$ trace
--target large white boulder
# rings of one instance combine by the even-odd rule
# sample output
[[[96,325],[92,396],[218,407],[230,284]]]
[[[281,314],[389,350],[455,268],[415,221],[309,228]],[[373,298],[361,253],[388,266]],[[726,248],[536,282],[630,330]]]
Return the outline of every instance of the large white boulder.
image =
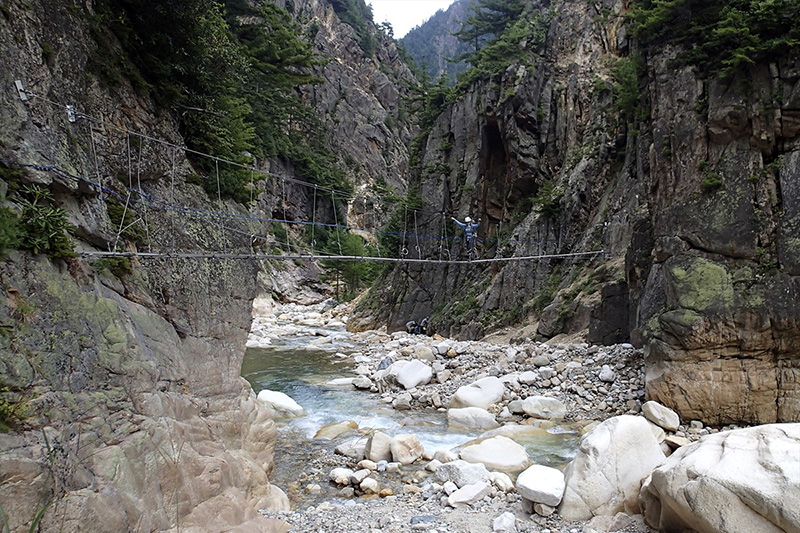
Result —
[[[502,399],[505,387],[501,380],[493,376],[480,379],[471,384],[459,388],[454,395],[449,406],[454,408],[467,407],[478,407],[485,409]]]
[[[507,437],[503,436],[495,436],[474,445],[467,446],[461,450],[460,455],[461,459],[473,463],[482,463],[488,470],[513,473],[522,471],[530,465],[530,459],[524,447]]]
[[[567,411],[565,405],[557,399],[543,396],[530,396],[523,400],[521,407],[524,413],[530,417],[542,419],[561,419],[565,417]]]
[[[258,394],[257,399],[263,403],[278,416],[283,417],[299,417],[305,414],[303,408],[289,396],[282,392],[263,389]]]
[[[680,424],[680,419],[678,414],[674,411],[654,401],[648,401],[642,405],[642,412],[647,419],[667,431],[676,431]]]
[[[604,515],[611,516],[619,512],[639,514],[638,496],[642,481],[665,460],[665,456],[654,436],[646,419],[638,416],[625,415],[607,419],[582,438],[577,455],[565,470],[565,492],[558,512],[565,520],[588,520],[595,516]]]
[[[448,409],[447,414],[448,426],[455,428],[493,429],[500,426],[493,415],[486,410],[478,407],[468,407],[462,408]]]
[[[416,436],[411,434],[401,434],[392,438],[390,445],[391,452],[393,461],[406,465],[411,464],[423,455],[424,451],[424,447]]]
[[[433,373],[432,368],[422,361],[415,359],[402,367],[399,371],[396,378],[398,382],[406,389],[411,389],[421,385],[427,384],[431,380]]]
[[[553,507],[558,506],[562,499],[565,488],[565,478],[563,473],[556,469],[541,465],[532,465],[518,476],[516,486],[517,492],[525,498],[535,503],[541,503]]]
[[[387,461],[392,461],[391,443],[392,437],[380,431],[376,431],[368,438],[365,450],[365,457],[368,459],[377,463],[383,460]]]
[[[490,478],[490,474],[483,464],[475,464],[469,463],[463,460],[458,460],[447,463],[445,463],[438,467],[435,473],[436,477],[443,483],[449,482],[453,482],[456,486],[461,487],[481,481],[488,482]]]
[[[474,484],[467,485],[450,494],[448,498],[448,504],[453,507],[457,507],[459,505],[472,505],[478,502],[491,493],[492,487],[489,483],[481,481]]]
[[[708,435],[697,442],[680,448],[655,470],[643,487],[640,497],[646,522],[661,531],[695,530],[699,532],[731,533],[748,532],[771,533],[800,532],[800,423],[766,425]]]

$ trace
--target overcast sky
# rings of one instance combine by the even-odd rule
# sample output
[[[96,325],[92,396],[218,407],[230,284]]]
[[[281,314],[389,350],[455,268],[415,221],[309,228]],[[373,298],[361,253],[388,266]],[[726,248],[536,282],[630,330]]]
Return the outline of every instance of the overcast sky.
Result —
[[[404,36],[409,31],[429,18],[440,9],[446,9],[455,0],[367,0],[367,3],[372,5],[375,24],[387,21],[391,23],[394,31],[394,37],[398,39]]]

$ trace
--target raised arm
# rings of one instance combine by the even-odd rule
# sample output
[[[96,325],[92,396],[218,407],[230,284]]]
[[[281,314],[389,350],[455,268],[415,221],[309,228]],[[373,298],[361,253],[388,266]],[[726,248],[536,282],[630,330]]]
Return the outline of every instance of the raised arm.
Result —
[[[453,217],[451,217],[451,221],[452,220],[458,225],[463,228],[467,227],[466,226],[466,224]]]

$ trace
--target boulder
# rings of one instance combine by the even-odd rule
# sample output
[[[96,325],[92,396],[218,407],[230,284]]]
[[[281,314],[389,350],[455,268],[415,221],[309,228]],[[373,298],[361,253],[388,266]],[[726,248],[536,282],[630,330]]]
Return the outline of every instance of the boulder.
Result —
[[[453,507],[457,507],[459,505],[472,505],[478,502],[491,493],[492,489],[491,485],[489,483],[481,481],[473,484],[467,485],[459,489],[448,496],[448,504]]]
[[[647,524],[662,531],[677,531],[690,530],[726,533],[747,532],[769,533],[800,532],[800,423],[774,424],[718,433],[704,437],[698,442],[679,448],[659,467],[655,469],[642,488],[640,499]]]
[[[524,413],[530,417],[544,419],[561,419],[565,417],[567,412],[566,407],[562,402],[554,398],[542,396],[531,396],[522,401],[522,407]]]
[[[442,464],[437,470],[435,474],[437,479],[444,483],[449,481],[454,483],[459,487],[476,483],[480,481],[488,481],[490,477],[489,473],[483,464],[475,464],[469,463],[463,460],[458,460]]]
[[[642,481],[665,460],[665,456],[654,436],[646,419],[642,417],[624,415],[605,420],[582,438],[577,455],[565,470],[565,491],[559,510],[561,516],[567,520],[586,520],[599,515],[613,515],[619,512],[639,514],[638,496]]]
[[[680,424],[680,418],[676,412],[654,401],[648,401],[642,405],[642,412],[647,419],[653,423],[668,431],[676,431]]]
[[[449,406],[454,408],[465,407],[478,407],[485,409],[502,399],[505,387],[499,378],[492,376],[480,379],[473,383],[459,388],[454,395]]]
[[[526,451],[522,446],[509,438],[504,436],[497,436],[485,440],[475,445],[467,446],[461,450],[460,455],[461,459],[473,463],[482,463],[487,469],[496,471],[513,473],[520,472],[530,465],[530,460]]]
[[[273,391],[265,389],[258,393],[257,399],[265,405],[278,416],[285,417],[296,417],[305,415],[303,408],[289,396],[279,391]]]
[[[430,347],[424,346],[419,346],[414,350],[414,355],[415,359],[426,361],[432,361],[430,362],[437,360],[433,352]]]
[[[359,488],[366,494],[377,494],[380,490],[380,485],[378,481],[373,478],[367,477],[360,483]]]
[[[505,512],[493,520],[493,533],[515,533],[517,532],[515,515],[511,512]]]
[[[392,438],[390,445],[391,452],[393,461],[406,465],[411,464],[423,455],[424,451],[424,447],[416,436],[411,434],[401,434]]]
[[[423,384],[427,384],[431,380],[433,373],[432,368],[428,365],[419,360],[415,359],[402,367],[399,371],[396,377],[397,381],[406,389],[411,389]]]
[[[370,460],[375,462],[386,461],[391,461],[392,459],[391,444],[392,438],[388,435],[379,431],[377,431],[368,438],[365,450],[365,457]]]
[[[329,479],[338,485],[347,485],[350,483],[350,479],[354,472],[348,468],[334,468],[329,474]]]
[[[498,489],[504,492],[511,492],[514,488],[514,484],[508,474],[501,472],[489,472],[489,478],[490,482]]]
[[[465,407],[467,408],[448,409],[447,414],[448,426],[455,428],[466,428],[489,429],[493,429],[500,426],[493,415],[484,409],[476,407]]]
[[[559,470],[541,465],[532,465],[518,476],[516,486],[517,492],[525,498],[535,503],[539,503],[554,507],[560,505],[565,489],[565,475]]]
[[[340,454],[353,459],[359,461],[365,458],[365,451],[367,440],[363,437],[354,437],[339,444],[334,450],[336,454]]]
[[[355,388],[363,390],[370,389],[373,384],[369,377],[362,375],[353,379],[352,383]]]

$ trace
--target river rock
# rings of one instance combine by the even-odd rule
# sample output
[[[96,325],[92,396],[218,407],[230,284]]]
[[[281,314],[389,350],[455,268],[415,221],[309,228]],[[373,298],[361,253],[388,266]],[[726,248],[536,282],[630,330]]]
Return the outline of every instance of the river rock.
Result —
[[[450,407],[458,408],[461,407],[478,407],[485,409],[502,399],[505,387],[498,377],[492,376],[480,379],[471,384],[461,387],[457,390],[450,403]]]
[[[390,446],[393,461],[406,465],[411,464],[423,455],[424,451],[424,447],[416,436],[411,434],[401,434],[392,438]]]
[[[718,433],[704,437],[698,442],[680,448],[669,457],[664,464],[655,469],[642,489],[640,498],[647,524],[662,531],[692,530],[729,533],[746,532],[775,533],[800,532],[800,423],[766,425]]]
[[[458,459],[457,455],[453,452],[447,449],[437,449],[434,454],[434,458],[442,463],[448,463],[454,461]]]
[[[366,494],[377,494],[380,490],[380,486],[379,482],[375,479],[370,477],[366,477],[359,485],[359,488]]]
[[[466,408],[448,409],[447,413],[448,425],[454,428],[465,428],[488,429],[496,428],[500,426],[493,415],[484,409],[477,407],[464,407]]]
[[[518,379],[519,382],[526,385],[530,385],[533,384],[539,380],[539,374],[536,372],[530,371],[526,371],[519,374]]]
[[[489,479],[489,473],[485,466],[479,463],[473,464],[463,460],[458,460],[442,464],[437,470],[435,474],[437,479],[444,483],[449,481],[455,483],[459,488],[464,486],[482,481],[487,482]]]
[[[352,470],[348,468],[334,468],[329,474],[329,479],[338,485],[348,485],[353,474]]]
[[[501,472],[489,472],[489,479],[492,484],[500,490],[504,492],[511,492],[514,488],[514,484],[508,474]]]
[[[525,498],[535,503],[541,503],[552,507],[556,507],[561,503],[565,488],[565,475],[559,470],[541,465],[532,465],[518,476],[516,486],[517,492]]]
[[[429,347],[425,346],[418,346],[414,352],[414,357],[419,360],[432,362],[436,360],[436,358],[433,352]]]
[[[562,517],[568,520],[587,520],[596,515],[613,515],[619,512],[639,514],[638,494],[643,480],[666,459],[646,420],[642,417],[623,415],[606,420],[582,438],[577,455],[565,470],[566,489],[559,510]]]
[[[363,390],[370,389],[372,386],[372,382],[370,378],[366,376],[362,375],[353,379],[352,383],[355,388]]]
[[[514,514],[510,512],[505,512],[493,520],[493,533],[517,533],[516,522],[516,518]]]
[[[367,439],[363,437],[354,437],[339,444],[335,449],[335,453],[348,457],[357,461],[363,460],[367,441]]]
[[[303,408],[289,396],[281,392],[264,389],[258,393],[257,399],[265,405],[278,416],[287,417],[296,417],[305,415]]]
[[[368,439],[365,449],[365,457],[368,459],[377,463],[381,461],[392,461],[391,443],[392,439],[389,435],[379,431],[375,431]]]
[[[647,419],[653,423],[668,431],[675,431],[679,428],[680,422],[680,418],[676,412],[654,401],[648,401],[642,405],[642,412]]]
[[[358,485],[372,473],[369,469],[362,469],[354,472],[350,477],[350,484],[354,485]]]
[[[463,486],[448,496],[448,504],[453,507],[456,507],[460,505],[473,505],[478,502],[491,493],[492,489],[490,484],[484,481]]]
[[[562,402],[554,398],[542,396],[531,396],[522,401],[522,409],[526,415],[534,418],[547,419],[561,419],[565,417],[567,412],[566,407]]]
[[[616,379],[616,375],[609,365],[603,365],[599,375],[600,382],[601,381],[609,383],[613,383]]]
[[[461,450],[460,455],[461,459],[473,463],[482,463],[489,470],[514,473],[520,472],[529,466],[530,460],[524,447],[512,440],[504,436],[497,436],[485,440],[475,445],[467,446]]]
[[[428,383],[432,377],[433,372],[431,367],[421,361],[415,359],[404,366],[397,374],[397,380],[405,389],[411,389]]]
[[[336,423],[325,426],[317,431],[317,432],[314,436],[315,439],[326,439],[331,440],[347,432],[358,428],[358,424],[354,421],[344,421],[342,422]]]
[[[397,410],[409,410],[411,407],[411,402],[413,398],[410,393],[402,393],[397,396],[392,402],[393,408]]]

